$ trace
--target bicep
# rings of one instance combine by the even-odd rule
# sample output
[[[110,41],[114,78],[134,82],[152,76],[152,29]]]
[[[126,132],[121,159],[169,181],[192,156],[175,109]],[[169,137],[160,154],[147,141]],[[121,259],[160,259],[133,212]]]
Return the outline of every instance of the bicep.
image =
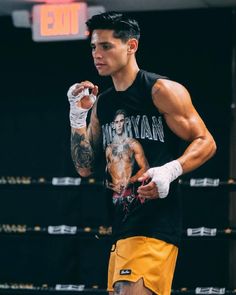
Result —
[[[165,119],[168,126],[175,134],[184,140],[189,141],[205,136],[205,135],[207,131],[206,127],[199,115],[192,107],[190,107],[187,113],[179,111],[174,112],[172,113],[164,114]]]
[[[169,81],[166,83],[165,81],[164,86],[161,84],[159,89],[154,89],[153,98],[154,103],[163,115],[169,128],[178,136],[183,139],[187,141],[192,141],[197,138],[204,137],[207,132],[206,126],[194,107],[191,100],[190,96],[187,90],[181,85],[175,82]]]
[[[147,164],[147,162],[144,151],[140,143],[138,142],[134,142],[133,144],[133,148],[134,156],[136,161],[139,165],[140,166],[146,166]]]

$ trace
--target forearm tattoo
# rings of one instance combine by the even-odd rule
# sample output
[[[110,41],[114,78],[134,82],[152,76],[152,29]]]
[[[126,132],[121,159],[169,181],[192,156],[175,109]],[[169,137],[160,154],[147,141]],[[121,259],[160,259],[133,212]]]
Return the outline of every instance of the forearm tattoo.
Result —
[[[77,171],[81,168],[92,168],[94,157],[90,142],[89,141],[85,136],[85,134],[79,134],[75,132],[71,132],[71,153],[74,164],[77,170]]]

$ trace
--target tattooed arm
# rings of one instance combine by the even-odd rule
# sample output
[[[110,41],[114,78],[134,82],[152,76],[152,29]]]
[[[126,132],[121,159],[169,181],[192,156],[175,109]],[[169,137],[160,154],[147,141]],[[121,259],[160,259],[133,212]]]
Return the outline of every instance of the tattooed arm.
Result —
[[[97,103],[95,103],[92,110],[89,126],[77,129],[71,127],[71,153],[74,165],[78,173],[83,177],[88,177],[93,173],[94,169],[94,162],[101,140],[101,130],[100,125],[98,119],[96,115],[96,109]]]

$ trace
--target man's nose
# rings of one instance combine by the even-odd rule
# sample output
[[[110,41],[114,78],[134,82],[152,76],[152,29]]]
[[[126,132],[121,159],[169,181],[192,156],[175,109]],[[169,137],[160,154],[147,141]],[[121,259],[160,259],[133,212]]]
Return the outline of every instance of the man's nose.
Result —
[[[97,49],[94,49],[92,54],[94,59],[101,58],[102,56],[101,51],[100,50],[96,48]]]

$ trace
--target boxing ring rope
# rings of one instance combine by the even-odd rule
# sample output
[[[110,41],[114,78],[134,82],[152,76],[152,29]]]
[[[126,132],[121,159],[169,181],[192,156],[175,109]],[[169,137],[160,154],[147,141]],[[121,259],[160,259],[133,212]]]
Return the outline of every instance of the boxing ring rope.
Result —
[[[20,176],[0,176],[0,189],[1,187],[12,186],[35,186],[39,187],[54,186],[54,187],[59,186],[65,186],[76,187],[82,185],[92,185],[94,184],[99,185],[103,185],[103,182],[97,180],[93,178],[84,179],[77,177],[54,177],[50,178],[42,177]]]
[[[0,234],[15,234],[22,235],[27,234],[60,235],[72,235],[76,236],[80,238],[100,238],[105,237],[109,238],[112,232],[112,228],[110,226],[106,226],[102,225],[96,228],[94,228],[87,226],[82,228],[76,227],[78,226],[58,225],[54,226],[50,225],[45,227],[46,226],[35,225],[37,226],[28,226],[25,224],[0,224]],[[210,238],[225,238],[223,239],[232,238],[236,238],[236,228],[229,228],[222,229],[203,227],[196,228],[188,228],[183,230],[182,234],[183,238],[195,238],[199,239]]]
[[[4,189],[7,186],[41,186],[39,187],[51,186],[76,187],[82,185],[103,185],[103,182],[94,178],[90,178],[84,179],[77,177],[54,177],[50,178],[46,177],[17,176],[0,176],[0,190],[3,186]],[[218,178],[192,178],[188,180],[179,179],[179,184],[181,187],[206,188],[223,188],[229,191],[236,191],[236,179],[230,178],[227,180],[221,180]]]
[[[0,282],[0,290],[1,294],[38,294],[42,295],[51,294],[85,294],[89,295],[96,294],[108,294],[105,289],[99,289],[99,286],[95,285],[94,286],[86,287],[82,284],[78,285],[67,285],[57,284],[54,286],[50,286],[46,284],[41,285],[27,284],[5,283],[1,284]],[[236,289],[228,290],[226,288],[212,287],[197,287],[193,289],[189,289],[184,287],[179,289],[172,289],[170,294],[177,295],[188,295],[192,294],[201,295],[209,295],[213,294],[218,295],[228,295],[226,294],[232,295],[236,294]]]

